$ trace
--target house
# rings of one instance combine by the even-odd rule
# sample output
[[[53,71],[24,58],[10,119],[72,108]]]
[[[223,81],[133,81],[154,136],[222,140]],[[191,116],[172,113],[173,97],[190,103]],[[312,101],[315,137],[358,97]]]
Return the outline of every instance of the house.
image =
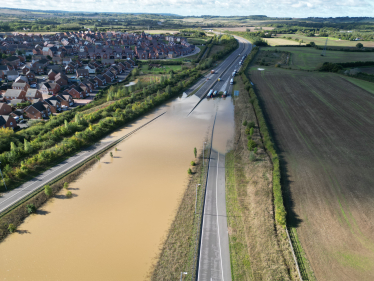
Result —
[[[36,99],[38,100],[42,100],[42,92],[40,92],[40,91],[36,89],[31,89],[31,88],[27,90],[26,95],[26,100],[31,102]]]
[[[78,69],[77,68],[76,73],[77,78],[88,78],[89,76],[89,71],[86,69]]]
[[[55,77],[58,73],[56,70],[52,69],[48,72],[48,79],[53,81],[54,79],[55,81]]]
[[[106,71],[103,75],[106,80],[107,83],[110,83],[114,81],[115,79],[115,75],[110,71]]]
[[[20,66],[21,62],[19,57],[15,56],[11,56],[3,60],[3,64],[8,64],[12,66],[16,69]]]
[[[33,119],[41,119],[46,118],[51,114],[50,107],[48,104],[44,104],[43,102],[39,101],[25,108],[24,111],[28,118]]]
[[[65,75],[61,73],[58,73],[55,77],[55,82],[61,86],[68,85],[68,77]]]
[[[71,95],[69,94],[59,94],[55,96],[60,101],[61,105],[61,106],[65,106],[69,107],[74,105],[74,101]]]
[[[43,103],[49,105],[50,107],[51,113],[56,113],[61,112],[62,108],[61,107],[61,102],[55,97],[50,97],[52,98],[44,99]]]
[[[13,129],[17,127],[17,125],[16,121],[12,116],[6,115],[0,115],[0,128],[11,128]]]
[[[17,109],[15,110],[8,115],[12,116],[15,120],[16,118],[16,122],[19,119],[23,119],[23,110],[21,109]]]
[[[30,87],[28,83],[13,83],[12,85],[12,89],[18,90],[22,90],[27,92],[27,91]]]
[[[19,76],[15,81],[15,83],[24,83],[22,84],[28,83],[28,78],[25,76]]]
[[[3,96],[4,96],[5,100],[10,101],[10,100],[19,99],[23,101],[27,100],[26,99],[26,92],[22,90],[20,90],[8,89]]]
[[[68,92],[74,99],[82,99],[86,97],[86,94],[82,88],[78,86],[76,86],[72,87],[69,91],[68,89]]]
[[[26,65],[21,68],[22,70],[22,72],[24,75],[28,73],[29,70],[30,72],[30,67]]]
[[[107,82],[106,83],[106,78],[102,75],[98,75],[94,77],[94,79],[98,84],[98,86],[105,86]]]
[[[8,71],[7,74],[7,79],[10,81],[15,81],[19,76],[19,75],[18,71],[12,70],[13,71]]]
[[[12,107],[9,105],[5,103],[0,103],[0,115],[9,115],[12,111]]]
[[[88,70],[89,74],[95,74],[96,72],[96,68],[91,64],[89,64],[85,66],[84,69]]]
[[[25,103],[26,102],[22,99],[13,99],[9,101],[9,103],[12,107],[16,107],[17,105],[21,103]]]
[[[49,83],[43,83],[43,84],[40,89],[41,93],[45,95],[54,95],[58,93],[61,89],[60,85],[57,83],[47,82]]]

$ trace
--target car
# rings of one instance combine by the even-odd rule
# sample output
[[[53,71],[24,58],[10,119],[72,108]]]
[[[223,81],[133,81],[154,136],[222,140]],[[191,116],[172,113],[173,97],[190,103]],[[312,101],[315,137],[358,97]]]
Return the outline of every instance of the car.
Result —
[[[36,88],[36,84],[32,84],[31,83],[30,88]]]
[[[213,96],[216,96],[218,92],[216,89],[213,93]]]
[[[44,82],[46,79],[46,77],[41,78],[43,79]]]
[[[27,122],[27,120],[20,120],[19,123],[23,123],[22,124]]]
[[[228,96],[227,95],[227,91],[224,91],[223,96],[224,97]]]

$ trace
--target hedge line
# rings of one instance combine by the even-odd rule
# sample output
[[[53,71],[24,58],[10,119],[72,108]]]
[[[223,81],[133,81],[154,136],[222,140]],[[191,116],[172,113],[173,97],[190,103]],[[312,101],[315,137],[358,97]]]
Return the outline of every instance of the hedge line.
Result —
[[[282,190],[281,185],[281,178],[279,158],[272,139],[260,104],[259,99],[251,85],[245,71],[252,60],[258,51],[258,49],[254,48],[250,55],[246,59],[243,66],[242,70],[240,71],[240,75],[245,85],[245,87],[248,91],[253,102],[253,106],[258,120],[259,127],[262,137],[264,145],[271,158],[273,166],[273,191],[275,211],[275,218],[278,223],[283,226],[286,226],[286,211],[284,206]]]
[[[327,72],[337,72],[343,69],[344,68],[351,67],[370,66],[374,66],[374,61],[356,61],[356,62],[336,63],[326,62],[322,64],[323,65],[318,68],[318,71]]]

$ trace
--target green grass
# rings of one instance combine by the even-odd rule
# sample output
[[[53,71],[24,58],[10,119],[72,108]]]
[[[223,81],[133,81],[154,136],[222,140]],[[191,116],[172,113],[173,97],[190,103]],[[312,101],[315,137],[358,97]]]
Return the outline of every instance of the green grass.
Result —
[[[169,72],[170,70],[177,71],[181,70],[182,65],[162,65],[162,68],[158,68],[152,67],[151,69],[147,69],[149,68],[148,65],[142,65],[140,68],[141,71],[145,74],[152,73]]]
[[[226,154],[226,198],[227,216],[229,231],[229,240],[230,256],[232,280],[234,281],[247,280],[248,278],[253,279],[250,276],[252,272],[250,260],[243,221],[241,218],[243,213],[239,202],[237,188],[245,188],[245,185],[241,184],[245,176],[240,173],[236,173],[235,168],[236,158],[233,150]]]
[[[363,89],[369,92],[374,95],[374,83],[351,77],[343,75],[340,76],[342,77],[350,82]]]
[[[188,43],[192,44],[197,45],[205,44],[206,43],[208,39],[200,38],[187,38]]]
[[[366,47],[374,47],[374,42],[372,41],[357,41],[339,40],[338,38],[328,37],[328,41],[327,46],[330,47],[355,47],[357,43],[361,43]],[[288,38],[287,37],[291,37],[293,39],[297,39],[302,40],[306,43],[313,42],[317,45],[320,46],[324,46],[326,41],[326,37],[308,37],[303,35],[295,34],[280,34],[282,35],[276,37],[278,37],[284,39]],[[284,36],[287,38],[282,38]]]
[[[291,53],[291,56],[289,66],[294,69],[309,70],[315,70],[317,67],[325,62],[340,63],[344,62],[367,61],[374,61],[374,52],[365,53],[355,52],[326,51],[326,56],[321,56],[322,51],[314,48],[308,47],[267,47],[265,48],[261,48],[261,50],[273,50],[278,49],[278,50]]]

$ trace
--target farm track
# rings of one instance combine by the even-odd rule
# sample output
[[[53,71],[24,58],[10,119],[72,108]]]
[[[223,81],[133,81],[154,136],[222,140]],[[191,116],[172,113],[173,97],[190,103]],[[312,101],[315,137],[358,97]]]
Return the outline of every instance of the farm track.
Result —
[[[279,149],[282,167],[283,185],[285,189],[289,225],[297,230],[298,236],[318,280],[374,280],[374,274],[374,183],[373,166],[374,152],[372,148],[374,144],[374,121],[372,114],[374,99],[373,95],[334,74],[308,73],[265,67],[265,71],[251,70],[250,77],[263,104],[270,126]]]

